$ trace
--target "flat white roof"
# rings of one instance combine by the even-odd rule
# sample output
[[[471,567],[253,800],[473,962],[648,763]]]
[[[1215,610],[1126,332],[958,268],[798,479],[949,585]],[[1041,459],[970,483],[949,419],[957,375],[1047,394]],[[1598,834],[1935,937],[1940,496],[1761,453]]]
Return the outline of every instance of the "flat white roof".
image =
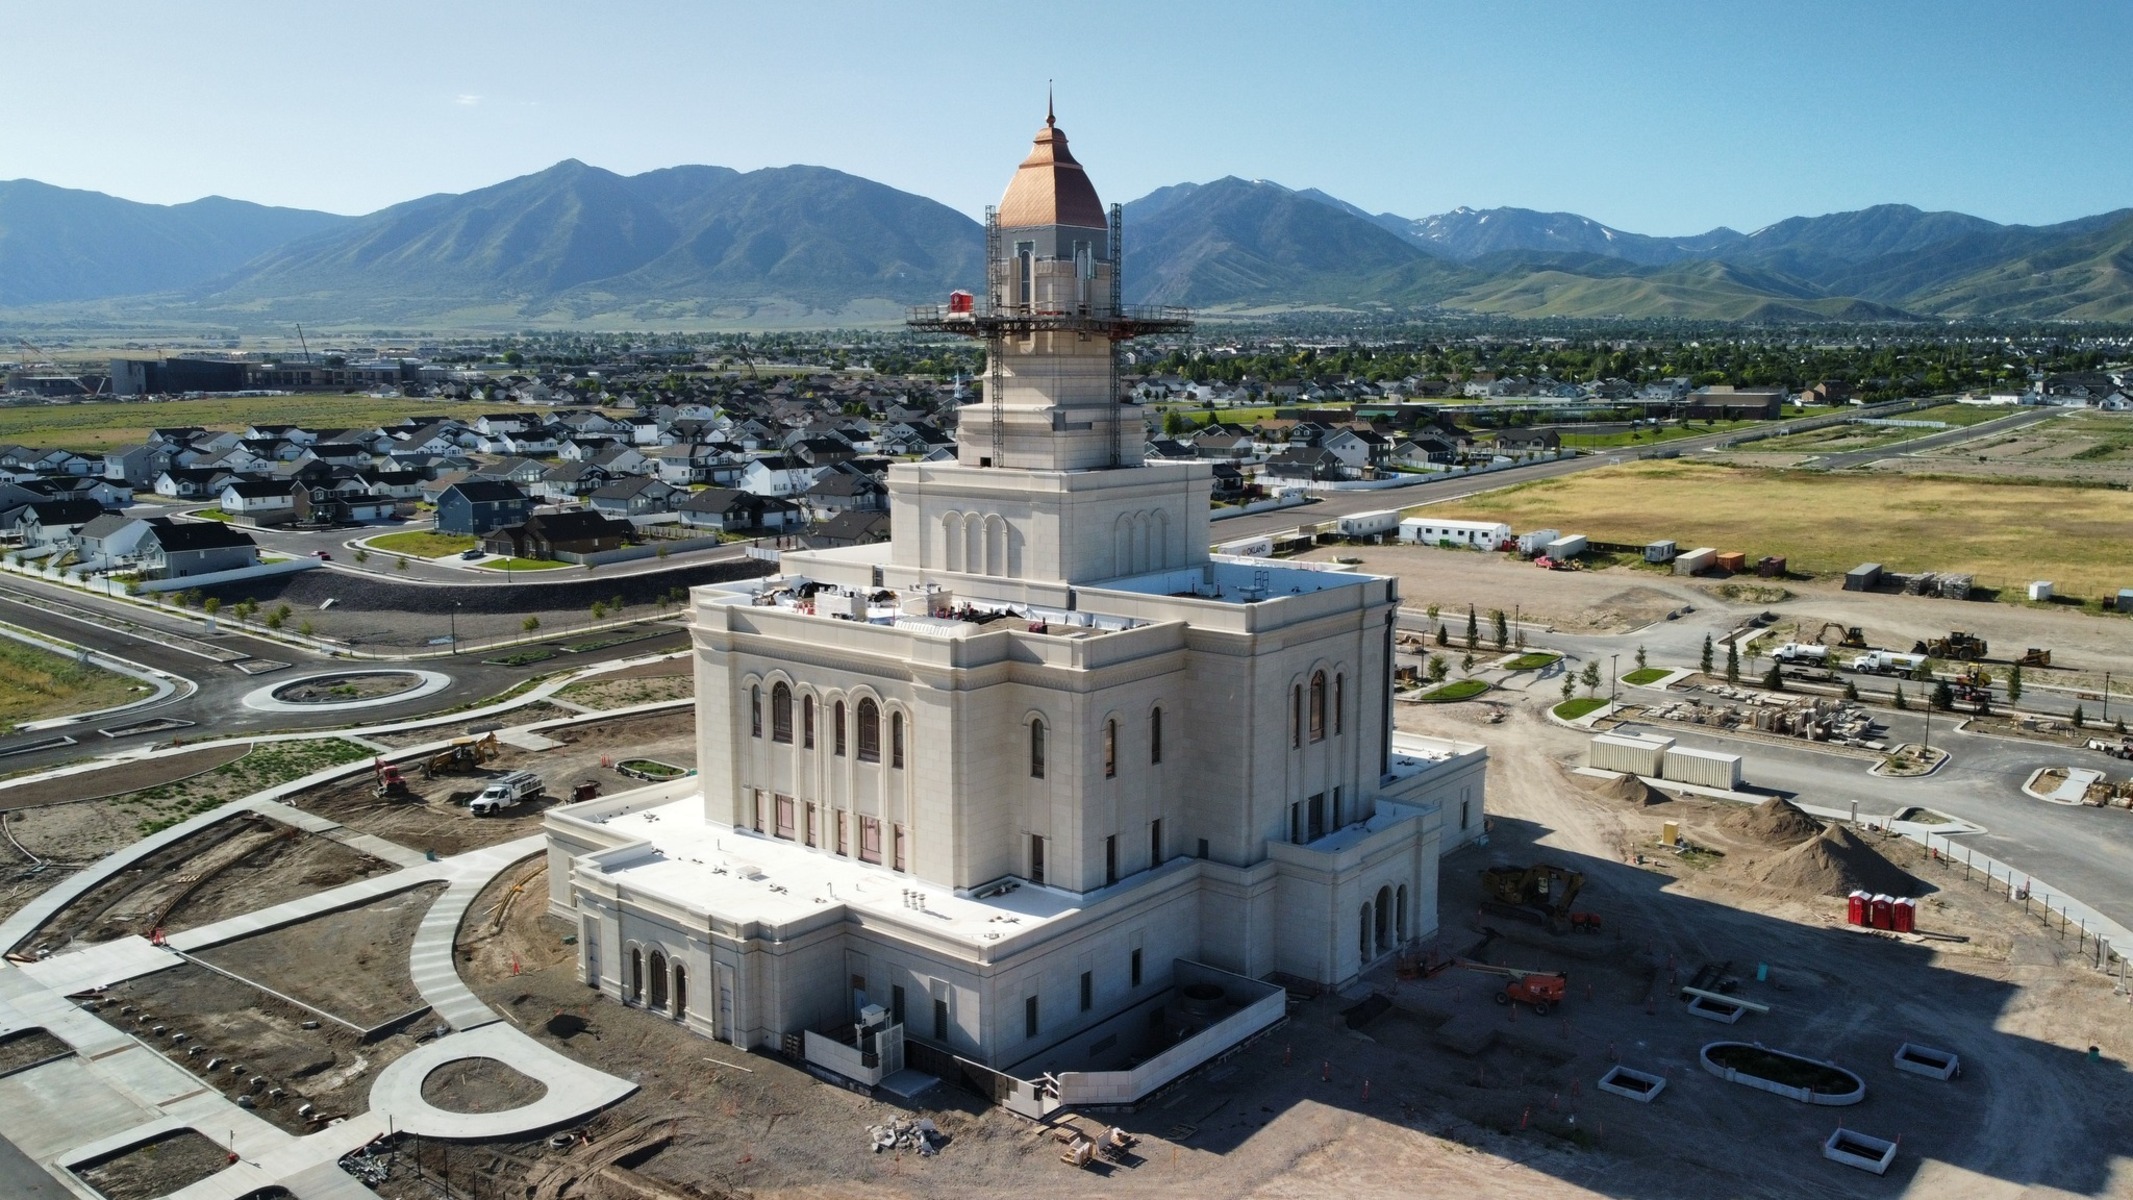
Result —
[[[648,852],[604,867],[606,877],[622,886],[729,919],[782,924],[842,906],[976,944],[996,941],[1078,913],[1088,898],[1020,881],[1014,890],[983,900],[959,897],[950,890],[874,865],[707,821],[700,792],[654,807],[600,819],[598,824],[651,844]]]
[[[1148,595],[1189,597],[1241,604],[1362,584],[1379,578],[1348,571],[1317,569],[1299,565],[1278,565],[1261,558],[1242,558],[1230,561],[1212,560],[1205,565],[1106,580],[1090,585],[1093,590],[1123,591]]]

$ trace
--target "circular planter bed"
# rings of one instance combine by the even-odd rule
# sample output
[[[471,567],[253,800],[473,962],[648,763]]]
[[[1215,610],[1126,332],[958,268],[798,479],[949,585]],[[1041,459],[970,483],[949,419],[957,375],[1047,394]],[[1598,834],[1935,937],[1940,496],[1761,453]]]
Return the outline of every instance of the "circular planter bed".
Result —
[[[621,761],[615,769],[624,775],[653,782],[660,782],[680,778],[690,773],[686,769],[657,760],[639,758]]]
[[[271,692],[273,699],[288,704],[335,705],[392,697],[421,688],[424,678],[412,672],[390,671],[362,671],[310,676],[279,686]]]
[[[1749,1043],[1725,1041],[1711,1043],[1702,1048],[1700,1058],[1706,1070],[1726,1080],[1810,1104],[1828,1106],[1856,1105],[1865,1098],[1865,1085],[1859,1076],[1834,1064]]]
[[[1490,685],[1485,681],[1477,679],[1467,679],[1444,684],[1418,697],[1418,701],[1424,703],[1446,703],[1471,699],[1490,690]]]

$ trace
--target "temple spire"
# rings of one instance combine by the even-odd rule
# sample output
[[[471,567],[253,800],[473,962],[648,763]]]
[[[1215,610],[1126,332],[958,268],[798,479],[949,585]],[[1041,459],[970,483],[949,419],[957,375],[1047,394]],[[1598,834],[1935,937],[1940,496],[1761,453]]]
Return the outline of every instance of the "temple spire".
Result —
[[[1047,89],[1047,111],[1046,124],[1048,128],[1056,125],[1054,111],[1052,81],[1048,80]]]

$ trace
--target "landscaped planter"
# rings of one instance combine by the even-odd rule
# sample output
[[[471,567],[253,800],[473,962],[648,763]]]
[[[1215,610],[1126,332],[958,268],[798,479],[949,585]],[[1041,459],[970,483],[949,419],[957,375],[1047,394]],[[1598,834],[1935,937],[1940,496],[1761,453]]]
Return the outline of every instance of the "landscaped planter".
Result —
[[[1823,1144],[1824,1158],[1879,1175],[1884,1175],[1894,1159],[1897,1147],[1895,1142],[1865,1135],[1839,1126]]]
[[[1714,1042],[1703,1047],[1700,1057],[1706,1070],[1723,1079],[1813,1105],[1842,1106],[1860,1103],[1865,1097],[1865,1084],[1856,1074],[1830,1063],[1753,1044],[1737,1042]]]
[[[1686,1007],[1688,1012],[1701,1018],[1731,1025],[1737,1023],[1746,1010],[1741,1006],[1713,1000],[1707,997],[1699,995],[1691,998]]]
[[[621,761],[615,768],[618,772],[627,776],[653,782],[662,782],[679,778],[692,773],[684,768],[656,760],[638,758]]]
[[[1896,1069],[1941,1080],[1949,1080],[1960,1073],[1959,1057],[1954,1053],[1904,1042],[1896,1052],[1892,1063]]]
[[[1658,1076],[1618,1065],[1609,1070],[1597,1083],[1599,1090],[1648,1104],[1666,1087],[1666,1080]]]

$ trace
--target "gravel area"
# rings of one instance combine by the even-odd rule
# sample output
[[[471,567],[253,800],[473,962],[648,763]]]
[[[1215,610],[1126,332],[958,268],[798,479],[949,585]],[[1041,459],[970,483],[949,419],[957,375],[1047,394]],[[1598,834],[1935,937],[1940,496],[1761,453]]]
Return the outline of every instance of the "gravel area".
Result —
[[[250,742],[207,747],[152,759],[130,760],[88,771],[0,788],[0,809],[19,809],[58,802],[100,799],[159,786],[205,772],[242,757],[252,749]]]

